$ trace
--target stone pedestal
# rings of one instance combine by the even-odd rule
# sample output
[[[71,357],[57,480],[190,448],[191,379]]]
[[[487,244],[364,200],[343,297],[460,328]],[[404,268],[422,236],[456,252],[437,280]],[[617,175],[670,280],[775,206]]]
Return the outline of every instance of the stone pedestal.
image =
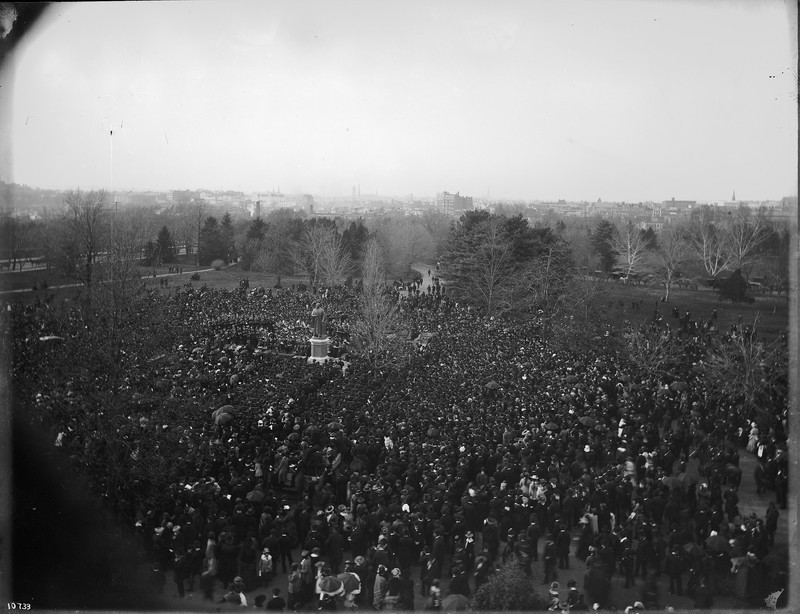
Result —
[[[330,338],[327,337],[323,338],[313,337],[310,339],[311,349],[311,355],[308,360],[308,362],[324,362],[328,357],[328,350],[330,342]]]

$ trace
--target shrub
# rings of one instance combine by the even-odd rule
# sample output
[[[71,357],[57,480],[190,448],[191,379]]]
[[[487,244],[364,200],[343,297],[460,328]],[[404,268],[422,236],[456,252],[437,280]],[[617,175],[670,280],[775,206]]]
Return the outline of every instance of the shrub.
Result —
[[[199,281],[200,279],[200,274],[196,272],[191,275],[190,279],[194,281]]]
[[[533,578],[521,568],[514,556],[507,560],[480,588],[473,597],[472,608],[476,610],[486,611],[509,610],[523,611],[538,610],[547,610],[549,604],[546,599],[535,591]]]
[[[738,268],[726,279],[717,280],[717,289],[721,300],[730,300],[734,303],[745,302],[752,302],[752,298],[747,295],[748,286],[746,281],[743,277],[741,272]]]

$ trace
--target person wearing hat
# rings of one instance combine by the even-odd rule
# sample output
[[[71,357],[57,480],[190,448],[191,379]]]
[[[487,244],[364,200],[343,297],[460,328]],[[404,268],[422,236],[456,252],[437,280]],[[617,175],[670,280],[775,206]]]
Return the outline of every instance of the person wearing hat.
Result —
[[[465,569],[461,566],[457,566],[453,571],[453,575],[450,581],[449,590],[449,594],[458,594],[467,597],[471,597],[471,591],[469,585],[469,577]]]
[[[409,570],[416,561],[418,556],[417,544],[411,536],[409,529],[404,527],[401,532],[401,535],[398,541],[397,552],[397,559],[398,567],[402,570]]]
[[[269,583],[273,575],[273,559],[269,549],[265,547],[263,548],[258,562],[257,573],[260,586],[267,586]]]
[[[619,565],[621,571],[625,579],[625,589],[635,585],[634,575],[635,559],[635,553],[631,546],[630,540],[626,537],[625,537],[620,540],[620,545],[623,549],[620,556]]]
[[[288,590],[287,588],[288,599],[287,606],[289,610],[296,610],[299,606],[302,600],[302,579],[298,563],[293,563],[290,568],[290,571],[288,577]]]
[[[526,531],[526,535],[529,543],[530,543],[532,561],[538,562],[538,546],[542,533],[535,511],[530,516],[530,523]]]
[[[325,543],[328,560],[331,568],[334,574],[338,574],[344,557],[344,552],[347,546],[347,542],[343,535],[335,528],[332,529],[328,538]]]
[[[494,517],[491,516],[484,521],[482,533],[484,547],[487,551],[487,555],[491,563],[493,563],[497,556],[500,544],[499,525]]]
[[[312,558],[308,550],[301,551],[301,558],[299,564],[299,569],[301,580],[301,603],[307,603],[313,598],[314,578],[316,571],[315,562]]]
[[[557,572],[556,568],[558,558],[556,546],[551,534],[548,534],[545,538],[545,544],[543,553],[544,571],[544,576],[543,583],[547,584],[553,581],[557,580]]]
[[[353,556],[364,556],[367,554],[368,546],[368,538],[363,523],[359,521],[355,523],[349,536],[348,540]]]
[[[399,568],[395,568],[388,574],[386,593],[383,600],[383,609],[395,609],[400,598],[401,582],[401,572]]]
[[[184,581],[189,577],[189,562],[187,554],[183,546],[179,545],[174,548],[173,573],[173,577],[177,587],[179,597],[184,599],[185,593]]]
[[[377,567],[374,580],[372,595],[373,595],[372,604],[374,609],[379,610],[383,608],[388,586],[387,569],[384,565],[380,564]]]
[[[507,530],[506,543],[502,555],[502,559],[504,563],[514,554],[516,545],[517,537],[516,533],[513,528]]]
[[[669,593],[683,595],[682,575],[685,567],[684,559],[679,550],[679,546],[675,544],[665,558],[665,570],[669,577],[670,581]]]
[[[421,572],[421,592],[423,597],[427,596],[434,580],[440,580],[442,573],[442,561],[432,553],[426,545],[420,557]]]
[[[527,535],[527,531],[520,531],[514,545],[514,553],[518,566],[529,576],[532,572],[531,566],[532,564],[532,546]]]
[[[358,577],[361,583],[360,592],[355,594],[355,604],[360,607],[369,602],[367,598],[370,588],[367,582],[368,574],[369,571],[366,560],[364,556],[359,555],[353,558],[353,571]]]

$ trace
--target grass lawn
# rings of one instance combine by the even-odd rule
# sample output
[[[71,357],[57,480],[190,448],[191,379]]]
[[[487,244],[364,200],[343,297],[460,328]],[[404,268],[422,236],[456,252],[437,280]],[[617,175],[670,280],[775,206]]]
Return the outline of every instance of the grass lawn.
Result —
[[[659,302],[664,292],[663,287],[625,285],[615,281],[600,282],[602,294],[601,303],[612,323],[620,328],[627,320],[635,324],[652,319],[656,305],[663,317],[669,321],[673,307],[677,308],[682,316],[689,310],[692,320],[709,319],[716,308],[719,328],[726,331],[733,323],[751,324],[757,316],[759,328],[764,336],[772,337],[789,328],[787,296],[755,296],[755,303],[732,303],[719,301],[717,293],[708,287],[695,290],[673,289],[668,302]],[[240,279],[248,278],[251,289],[258,287],[272,288],[277,280],[274,275],[253,271],[244,272],[236,265],[217,270],[199,266],[199,280],[193,281],[189,278],[197,270],[190,257],[184,257],[183,274],[169,274],[169,267],[141,267],[141,273],[147,284],[165,292],[172,292],[174,288],[188,283],[197,288],[204,286],[214,289],[237,289]],[[0,273],[0,290],[29,289],[45,280],[56,299],[73,297],[80,288],[76,287],[54,290],[53,286],[77,283],[53,271],[31,270],[18,273]],[[45,297],[44,291],[5,294],[7,300],[26,302]],[[287,288],[303,282],[304,278],[291,276],[282,278],[282,287]],[[166,288],[160,285],[161,277],[152,278],[154,270],[157,276],[165,275],[168,282]],[[632,308],[632,300],[642,301],[638,311]]]
[[[33,269],[20,272],[6,272],[0,273],[0,291],[8,291],[24,289],[31,290],[34,284],[38,285],[45,281],[50,286],[62,285],[76,283],[74,279],[69,278],[54,271],[48,271],[45,269]]]
[[[789,328],[788,313],[789,301],[787,296],[756,296],[754,303],[732,303],[728,301],[720,301],[716,292],[710,288],[701,288],[697,290],[672,289],[669,301],[661,303],[660,299],[664,293],[663,287],[653,286],[627,286],[615,281],[607,281],[600,284],[604,295],[603,304],[611,321],[617,325],[622,325],[626,320],[635,324],[652,318],[656,307],[665,319],[670,320],[673,307],[677,308],[683,317],[688,310],[692,321],[709,320],[713,311],[717,310],[718,326],[720,330],[728,330],[731,325],[739,322],[740,315],[743,324],[751,324],[758,317],[758,328],[765,337],[772,337]],[[638,311],[632,308],[632,300],[641,300],[641,307]]]

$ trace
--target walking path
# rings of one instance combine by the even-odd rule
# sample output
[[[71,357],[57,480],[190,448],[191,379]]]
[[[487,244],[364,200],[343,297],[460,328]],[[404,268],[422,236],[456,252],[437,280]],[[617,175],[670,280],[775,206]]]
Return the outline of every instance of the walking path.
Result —
[[[31,287],[12,290],[8,290],[0,291],[0,295],[8,295],[13,294],[28,293],[41,290],[53,290],[80,287],[85,284],[80,283],[74,283],[70,284],[66,284],[53,286],[49,286],[35,290]],[[141,276],[140,279],[152,279],[168,277],[182,277],[186,275],[190,275],[196,273],[202,273],[214,271],[214,268],[207,268],[188,271],[183,273],[158,273],[155,275],[150,274]],[[27,272],[34,269],[29,269],[24,272]]]

